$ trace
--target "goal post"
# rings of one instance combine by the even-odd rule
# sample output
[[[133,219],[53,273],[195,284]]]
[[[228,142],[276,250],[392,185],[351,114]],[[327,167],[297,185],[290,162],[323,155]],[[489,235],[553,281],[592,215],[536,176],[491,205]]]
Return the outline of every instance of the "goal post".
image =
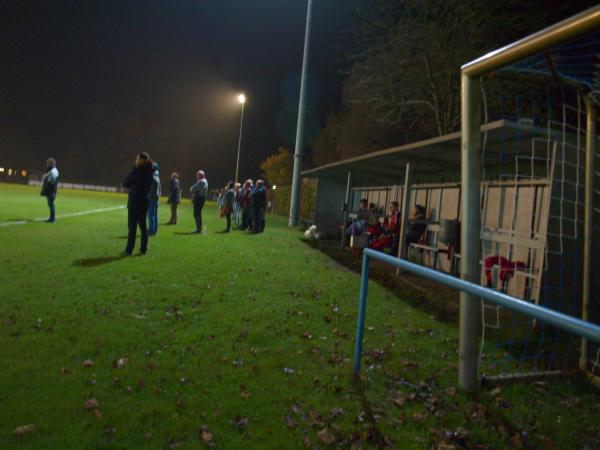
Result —
[[[482,122],[482,78],[492,72],[503,68],[522,60],[545,52],[600,29],[600,4],[583,12],[461,66],[462,103],[461,108],[461,183],[462,187],[461,248],[461,277],[467,281],[481,283],[481,214],[482,150],[481,126]],[[587,121],[584,170],[585,176],[583,206],[584,214],[583,265],[581,315],[585,321],[589,316],[591,283],[594,171],[596,106],[589,96],[585,96]],[[462,293],[460,302],[459,385],[463,390],[472,391],[478,389],[479,379],[478,327],[480,300],[471,295]],[[580,368],[585,369],[588,361],[587,344],[583,339],[579,361]],[[516,172],[515,180],[519,179]]]

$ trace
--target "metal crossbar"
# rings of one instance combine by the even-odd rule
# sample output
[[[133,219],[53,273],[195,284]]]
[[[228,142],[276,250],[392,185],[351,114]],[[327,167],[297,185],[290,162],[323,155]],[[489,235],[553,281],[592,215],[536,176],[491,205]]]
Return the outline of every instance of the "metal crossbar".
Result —
[[[411,262],[369,249],[364,249],[363,254],[359,303],[359,311],[356,336],[354,374],[360,374],[362,352],[363,334],[367,300],[369,263],[371,258],[384,262],[393,266],[420,276],[487,301],[495,305],[503,307],[515,312],[523,314],[594,342],[600,343],[600,326],[582,320],[508,295],[446,274]]]

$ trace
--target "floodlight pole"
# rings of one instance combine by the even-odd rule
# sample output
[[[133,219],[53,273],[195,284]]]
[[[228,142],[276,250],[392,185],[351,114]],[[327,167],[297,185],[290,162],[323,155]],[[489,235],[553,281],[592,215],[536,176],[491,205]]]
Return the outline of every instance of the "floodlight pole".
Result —
[[[238,182],[239,168],[240,151],[241,147],[242,133],[243,121],[244,109],[245,101],[244,101],[242,102],[241,103],[241,111],[240,126],[238,142],[237,157],[236,161],[235,182],[236,183]]]
[[[461,235],[461,278],[466,281],[479,284],[481,280],[480,255],[480,238],[481,222],[480,199],[481,173],[481,138],[480,134],[481,120],[481,101],[480,82],[478,78],[472,77],[462,73],[461,148],[461,196],[462,212]],[[459,387],[467,391],[474,391],[479,387],[478,375],[478,325],[480,298],[462,291],[460,297],[459,368]]]
[[[596,129],[597,110],[593,102],[589,96],[584,97],[587,118],[586,135],[584,208],[583,264],[583,273],[582,308],[581,319],[585,321],[589,321],[591,300],[592,254],[593,250],[592,246],[593,236],[593,208],[594,186],[594,168]],[[589,358],[588,353],[589,349],[587,339],[582,338],[581,343],[579,366],[581,370],[586,370],[588,365]]]
[[[290,206],[289,221],[289,227],[298,225],[300,189],[300,175],[302,160],[302,150],[304,143],[304,122],[305,114],[306,92],[309,56],[310,40],[310,33],[312,13],[312,0],[308,0],[303,59],[298,115],[296,137],[294,153],[293,180],[292,180]]]

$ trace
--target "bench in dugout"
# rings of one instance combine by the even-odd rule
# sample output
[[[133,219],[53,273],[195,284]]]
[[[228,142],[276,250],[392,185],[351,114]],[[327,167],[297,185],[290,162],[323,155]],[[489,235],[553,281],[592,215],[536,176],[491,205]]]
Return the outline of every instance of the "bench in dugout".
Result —
[[[445,219],[438,221],[429,222],[422,238],[418,243],[411,243],[408,247],[407,258],[415,260],[421,264],[425,264],[425,255],[429,256],[430,266],[435,270],[440,270],[439,265],[439,254],[446,255],[449,262],[449,267],[448,272],[451,274],[457,274],[459,268],[458,264],[459,258],[459,223],[457,220]]]

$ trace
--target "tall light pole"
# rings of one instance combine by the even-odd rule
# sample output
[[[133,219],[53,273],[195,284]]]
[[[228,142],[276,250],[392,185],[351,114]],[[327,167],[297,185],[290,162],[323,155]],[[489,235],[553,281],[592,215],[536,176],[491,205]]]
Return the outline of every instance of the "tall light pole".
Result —
[[[238,180],[239,168],[239,164],[241,144],[243,124],[243,120],[244,106],[246,101],[246,97],[243,93],[238,95],[238,100],[241,105],[241,113],[240,124],[238,144],[237,155],[235,175],[235,181],[237,184]]]
[[[296,226],[298,223],[300,191],[300,173],[302,161],[302,150],[304,138],[304,123],[306,96],[306,89],[310,42],[310,32],[312,12],[312,0],[308,0],[303,59],[298,115],[297,128],[295,146],[293,174],[290,207],[289,222],[289,226]]]

